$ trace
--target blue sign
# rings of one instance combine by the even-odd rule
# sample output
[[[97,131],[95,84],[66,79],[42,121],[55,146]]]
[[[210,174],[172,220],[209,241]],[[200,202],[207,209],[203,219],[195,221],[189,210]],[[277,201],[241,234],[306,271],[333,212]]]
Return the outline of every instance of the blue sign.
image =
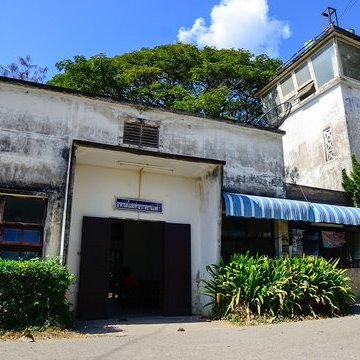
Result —
[[[162,213],[162,203],[153,202],[149,201],[124,198],[115,197],[115,206],[117,209],[130,210],[136,211],[151,212]]]

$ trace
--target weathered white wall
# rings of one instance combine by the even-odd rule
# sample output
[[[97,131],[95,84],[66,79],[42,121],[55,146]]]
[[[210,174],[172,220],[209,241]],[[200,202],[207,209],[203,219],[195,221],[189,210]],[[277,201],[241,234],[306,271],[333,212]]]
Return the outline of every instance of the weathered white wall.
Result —
[[[360,160],[360,105],[360,84],[355,85],[355,84],[350,85],[342,84],[342,89],[347,122],[351,154],[353,154]]]
[[[150,124],[160,125],[160,148],[147,150],[216,159],[227,161],[224,169],[223,186],[225,190],[271,196],[284,196],[283,172],[282,134],[234,124],[139,106],[121,104],[110,101],[44,89],[34,86],[0,80],[0,187],[4,189],[12,189],[41,192],[50,195],[51,224],[46,226],[46,239],[45,254],[59,254],[60,234],[69,150],[74,139],[114,145],[122,145],[123,123],[127,120],[141,119]]]
[[[192,254],[191,258],[192,274],[192,309],[194,313],[199,313],[202,307],[209,300],[200,294],[199,280],[204,274],[206,264],[218,262],[219,256],[219,241],[221,230],[219,222],[221,211],[219,206],[221,191],[221,173],[217,170],[203,178],[190,178],[154,173],[144,170],[140,176],[140,170],[127,170],[77,164],[75,173],[68,257],[68,268],[77,276],[79,272],[82,222],[83,216],[112,217],[140,220],[160,221],[191,224],[191,244]],[[114,196],[121,196],[129,198],[138,198],[140,188],[141,198],[157,201],[163,203],[163,213],[144,213],[133,211],[119,210],[114,207]],[[72,303],[76,302],[77,283],[72,287]]]
[[[200,223],[200,234],[198,254],[199,264],[198,270],[195,275],[195,280],[198,285],[203,286],[198,282],[202,279],[208,279],[209,275],[206,271],[206,266],[210,264],[215,264],[219,263],[221,251],[221,232],[222,210],[221,202],[216,199],[221,199],[222,193],[220,167],[212,173],[208,174],[202,178],[200,185],[200,207],[199,211]],[[203,308],[210,300],[208,296],[200,295],[200,310],[205,313],[211,310],[210,307]]]
[[[351,165],[350,152],[350,147],[347,128],[343,98],[341,85],[339,84],[315,97],[292,113],[281,127],[287,134],[283,137],[284,157],[284,161],[287,174],[287,182],[295,182],[300,185],[322,188],[342,191],[341,180],[341,173],[342,169],[349,169]],[[332,130],[333,145],[335,150],[335,160],[325,162],[325,152],[323,136],[323,130],[330,125]],[[296,168],[298,169],[297,176],[293,177],[289,175]]]
[[[64,178],[65,162],[60,156],[66,157],[68,148],[72,139],[77,139],[122,146],[123,121],[141,118],[150,123],[160,125],[160,148],[148,150],[216,159],[227,161],[224,174],[224,187],[234,191],[283,196],[282,134],[229,123],[133,105],[128,105],[97,99],[0,82],[0,128],[13,134],[4,139],[2,150],[14,154],[21,148],[28,149],[28,153],[23,152],[16,160],[15,164],[23,164],[32,159],[32,166],[40,170],[36,173],[40,179],[24,174],[23,182],[52,182],[62,185]],[[14,173],[14,165],[1,169],[1,173],[8,179],[8,171]]]
[[[163,143],[163,149],[167,152],[177,153],[221,160],[226,160],[223,183],[224,188],[229,191],[272,196],[284,196],[283,181],[283,167],[281,134],[257,129],[250,127],[233,125],[225,122],[176,115],[176,122],[165,114],[161,114],[161,136]]]

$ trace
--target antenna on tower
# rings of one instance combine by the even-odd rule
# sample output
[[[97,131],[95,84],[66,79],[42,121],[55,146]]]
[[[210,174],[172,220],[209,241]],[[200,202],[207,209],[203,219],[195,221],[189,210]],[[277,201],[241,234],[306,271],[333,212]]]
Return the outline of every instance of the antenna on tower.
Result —
[[[329,26],[333,25],[338,26],[339,26],[337,14],[337,10],[336,9],[331,7],[327,7],[322,13],[321,15],[327,18],[328,18]]]

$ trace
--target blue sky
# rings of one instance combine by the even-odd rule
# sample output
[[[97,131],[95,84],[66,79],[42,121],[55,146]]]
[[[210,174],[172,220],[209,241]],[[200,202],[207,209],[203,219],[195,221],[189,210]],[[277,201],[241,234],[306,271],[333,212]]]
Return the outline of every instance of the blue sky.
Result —
[[[360,35],[360,0],[202,0],[184,0],[180,1],[166,0],[131,0],[38,0],[31,2],[23,0],[2,0],[0,16],[0,64],[5,65],[16,60],[20,56],[30,55],[34,64],[49,67],[49,77],[57,72],[54,65],[58,61],[78,55],[90,56],[102,52],[110,56],[146,47],[172,43],[177,41],[190,42],[200,45],[212,45],[218,47],[241,47],[249,49],[255,53],[264,52],[285,60],[302,47],[303,43],[321,32],[326,24],[325,18],[321,17],[321,13],[328,5],[337,8],[340,26],[344,28],[354,28]]]

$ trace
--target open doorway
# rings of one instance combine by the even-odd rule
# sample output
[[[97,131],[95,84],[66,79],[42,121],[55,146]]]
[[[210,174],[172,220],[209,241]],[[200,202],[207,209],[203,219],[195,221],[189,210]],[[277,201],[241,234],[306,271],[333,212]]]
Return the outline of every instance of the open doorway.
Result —
[[[190,224],[173,224],[161,222],[126,220],[84,217],[83,222],[79,284],[78,303],[78,319],[99,319],[118,316],[145,315],[191,315],[191,267]]]
[[[147,314],[158,314],[162,312],[163,270],[163,223],[144,221],[139,222],[133,221],[114,221],[111,225],[111,239],[109,263],[109,277],[108,308],[109,316]]]

